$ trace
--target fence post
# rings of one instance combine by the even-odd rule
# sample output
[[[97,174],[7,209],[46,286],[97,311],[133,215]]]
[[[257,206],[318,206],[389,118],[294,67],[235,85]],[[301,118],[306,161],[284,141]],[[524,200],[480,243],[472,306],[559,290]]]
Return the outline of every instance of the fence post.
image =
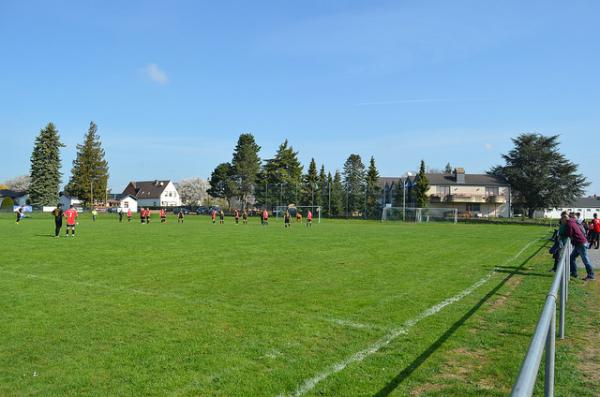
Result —
[[[546,341],[546,353],[545,376],[545,384],[544,397],[554,397],[554,387],[555,353],[556,320],[556,297],[554,297],[553,310]]]

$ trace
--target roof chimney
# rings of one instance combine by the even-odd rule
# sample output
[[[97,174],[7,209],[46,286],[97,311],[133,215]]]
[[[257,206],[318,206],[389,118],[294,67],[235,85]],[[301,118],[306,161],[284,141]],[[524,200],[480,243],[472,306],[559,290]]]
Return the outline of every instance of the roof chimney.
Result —
[[[464,184],[465,182],[465,173],[464,168],[457,167],[456,169],[455,167],[455,175],[456,183],[459,184]]]

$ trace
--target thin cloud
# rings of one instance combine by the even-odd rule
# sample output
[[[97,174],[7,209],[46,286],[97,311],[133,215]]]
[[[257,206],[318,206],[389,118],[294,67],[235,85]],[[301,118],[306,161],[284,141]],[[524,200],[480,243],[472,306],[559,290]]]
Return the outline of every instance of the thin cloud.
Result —
[[[493,145],[489,143],[486,143],[484,146],[486,150],[491,150],[493,147]]]
[[[400,104],[423,103],[449,102],[479,101],[484,101],[487,99],[477,98],[470,98],[455,99],[445,98],[447,99],[439,98],[424,98],[420,99],[411,99],[393,100],[385,101],[365,102],[359,103],[354,106],[366,106],[389,105]]]
[[[162,85],[167,84],[169,80],[167,75],[165,71],[159,68],[158,64],[152,63],[146,66],[143,70],[144,74],[152,81]]]

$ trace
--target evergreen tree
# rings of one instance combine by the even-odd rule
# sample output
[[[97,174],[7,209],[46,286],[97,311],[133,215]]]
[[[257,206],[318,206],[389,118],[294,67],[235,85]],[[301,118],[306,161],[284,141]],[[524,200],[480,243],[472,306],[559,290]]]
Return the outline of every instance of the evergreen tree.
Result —
[[[303,194],[302,205],[315,205],[317,199],[318,191],[317,193],[318,186],[318,182],[319,178],[316,163],[313,157],[309,165],[307,174],[303,176]]]
[[[345,213],[345,194],[344,187],[342,183],[342,178],[338,169],[336,171],[332,181],[331,178],[331,174],[329,174],[328,178],[331,182],[331,212],[330,216],[343,216]]]
[[[233,154],[233,158],[231,164],[232,177],[235,182],[235,191],[236,195],[240,200],[242,204],[244,210],[250,197],[253,194],[256,181],[260,168],[260,159],[258,155],[260,150],[260,146],[256,144],[253,134],[246,134],[241,134],[239,138]]]
[[[323,215],[327,214],[326,209],[327,211],[328,197],[329,191],[328,187],[327,176],[324,165],[323,164],[319,171],[318,182],[318,192],[316,200],[316,205],[321,206],[321,214]]]
[[[404,196],[405,180],[401,178],[395,183],[393,194],[393,204],[391,204],[395,207],[402,207],[405,205],[405,201],[408,198]]]
[[[367,191],[366,196],[367,203],[366,207],[367,211],[366,218],[376,218],[380,217],[381,213],[381,189],[378,184],[379,180],[379,173],[376,167],[375,161],[373,156],[371,156],[369,165],[368,170],[366,176],[366,187]]]
[[[344,165],[344,181],[347,198],[347,209],[348,215],[352,215],[353,212],[364,210],[365,206],[365,167],[359,154],[351,154],[346,161]]]
[[[220,163],[214,170],[211,175],[209,182],[209,188],[206,193],[215,198],[221,198],[226,200],[229,208],[231,208],[231,201],[235,194],[235,183],[232,177],[233,171],[230,163]]]
[[[428,189],[429,191],[429,184],[428,180],[426,176],[425,168],[425,164],[423,160],[421,160],[420,167],[419,171],[416,177],[416,181],[414,189],[414,193],[415,203],[417,207],[422,208],[426,207],[428,199],[427,194]]]
[[[555,207],[559,207],[580,197],[584,194],[584,188],[589,185],[584,176],[578,173],[578,166],[564,157],[558,150],[558,135],[550,136],[545,136],[538,134],[523,134],[513,139],[514,147],[508,154],[502,156],[505,161],[505,165],[492,168],[489,173],[506,179],[511,187],[515,203],[521,204],[528,212],[528,216],[532,218],[536,209]]]
[[[287,205],[293,203],[299,203],[300,195],[299,197],[302,174],[302,166],[297,156],[299,152],[295,152],[286,139],[279,147],[273,159],[267,160],[263,168],[264,177],[268,184],[269,196],[272,203],[278,203],[281,205]]]
[[[104,157],[105,153],[101,145],[100,138],[97,134],[97,125],[92,121],[84,138],[84,144],[77,144],[77,155],[73,163],[71,179],[65,188],[65,192],[70,196],[78,198],[91,206],[97,201],[104,201],[109,176],[108,171],[108,164]]]
[[[31,157],[31,163],[29,193],[31,204],[38,206],[47,206],[56,205],[59,195],[59,187],[62,175],[60,171],[61,166],[60,153],[60,148],[65,146],[60,141],[59,133],[53,123],[48,123],[46,127],[40,130],[40,133],[36,139]]]
[[[448,174],[452,174],[453,170],[453,169],[450,163],[448,162],[445,167],[444,172],[444,173]]]

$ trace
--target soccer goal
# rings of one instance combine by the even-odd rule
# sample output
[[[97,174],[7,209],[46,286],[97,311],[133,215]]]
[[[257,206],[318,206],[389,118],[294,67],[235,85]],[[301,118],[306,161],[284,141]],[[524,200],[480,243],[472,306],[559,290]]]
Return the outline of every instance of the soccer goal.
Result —
[[[315,219],[318,224],[321,220],[321,206],[303,206],[289,205],[287,206],[275,206],[274,213],[277,220],[282,219],[286,211],[290,211],[289,212],[292,218],[295,218],[299,212],[304,220],[305,219],[309,210],[312,211],[314,221]]]
[[[387,207],[383,209],[382,216],[382,221],[402,221],[419,223],[430,222],[450,222],[457,223],[458,211],[456,208],[421,208],[405,207],[407,208],[399,207]]]

